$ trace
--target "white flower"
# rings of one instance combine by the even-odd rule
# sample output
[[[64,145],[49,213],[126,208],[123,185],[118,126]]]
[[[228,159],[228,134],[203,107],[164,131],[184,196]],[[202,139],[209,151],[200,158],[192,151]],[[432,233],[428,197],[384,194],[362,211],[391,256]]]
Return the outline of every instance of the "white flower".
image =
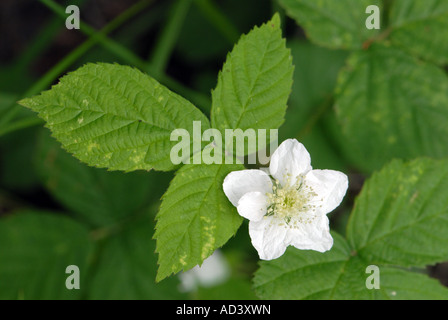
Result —
[[[225,282],[230,276],[230,268],[223,254],[217,249],[211,256],[204,260],[203,264],[201,266],[197,265],[192,269],[179,274],[180,281],[180,290],[183,292],[190,292],[196,290],[198,286],[205,287],[212,287]]]
[[[237,207],[238,213],[249,220],[249,232],[252,243],[258,252],[260,259],[267,260],[275,259],[281,256],[289,245],[302,249],[313,250],[324,252],[332,248],[333,242],[329,229],[329,222],[327,214],[336,208],[341,202],[348,187],[348,179],[344,173],[332,170],[312,170],[310,156],[304,146],[295,139],[288,139],[281,144],[272,155],[269,167],[269,174],[262,170],[244,170],[231,172],[226,177],[223,183],[224,192],[232,204]]]

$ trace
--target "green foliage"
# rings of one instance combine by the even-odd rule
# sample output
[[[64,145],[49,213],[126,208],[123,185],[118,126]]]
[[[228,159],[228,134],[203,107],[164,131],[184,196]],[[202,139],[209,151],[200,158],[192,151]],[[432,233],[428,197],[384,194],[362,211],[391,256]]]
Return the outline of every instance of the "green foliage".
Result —
[[[443,157],[448,156],[448,126],[448,79],[445,73],[433,65],[419,61],[396,48],[374,44],[366,51],[359,51],[352,54],[349,59],[347,68],[340,73],[336,95],[336,112],[346,137],[358,159],[357,162],[370,169],[378,169],[393,158],[411,159],[420,156]]]
[[[192,132],[193,121],[201,121],[204,130],[209,127],[208,121],[204,115],[188,101],[168,89],[149,76],[135,69],[122,65],[98,63],[86,65],[60,79],[59,83],[36,97],[24,99],[20,103],[39,113],[40,117],[46,121],[46,126],[51,129],[54,137],[62,143],[63,147],[83,162],[96,167],[127,171],[156,169],[161,170],[171,170],[175,168],[170,159],[170,150],[177,143],[170,141],[171,132],[178,127]]]
[[[92,252],[93,246],[88,234],[88,230],[80,224],[64,216],[43,212],[29,210],[0,220],[0,299],[78,299],[82,293],[78,290],[67,290],[65,282],[68,275],[64,273],[68,265],[77,265],[82,271],[86,270],[88,259]],[[83,271],[80,282],[85,279]]]
[[[439,161],[427,159],[418,159],[411,162],[394,161],[369,179],[357,199],[348,225],[347,240],[337,234],[333,234],[335,242],[333,248],[328,253],[309,252],[289,249],[286,254],[277,260],[262,262],[254,280],[256,291],[261,298],[272,299],[448,299],[448,290],[436,281],[408,267],[421,267],[448,259],[447,239],[448,221],[448,189],[445,185],[448,172],[448,161]],[[369,265],[377,265],[380,271],[379,289],[367,289],[366,284],[367,278],[366,269]]]
[[[198,295],[197,299],[204,300],[257,300],[257,297],[253,291],[251,283],[240,278],[234,277],[224,283],[210,288],[204,288],[202,287],[198,289]]]
[[[365,259],[374,263],[421,267],[448,259],[448,232],[448,161],[444,160],[437,161],[423,158],[406,163],[397,160],[384,167],[379,173],[375,173],[363,187],[362,191],[355,204],[347,229],[347,238],[352,248]]]
[[[43,212],[27,210],[0,220],[0,285],[0,299],[58,299],[62,300],[86,298],[95,299],[119,299],[125,297],[129,299],[177,299],[186,297],[177,291],[178,280],[170,279],[160,284],[155,284],[156,266],[155,243],[151,239],[153,224],[149,215],[142,215],[120,228],[110,229],[97,229],[92,232],[85,226],[66,216],[52,212]],[[66,279],[70,274],[64,272],[69,264],[79,267],[80,289],[67,290]]]
[[[317,44],[334,49],[358,49],[362,48],[364,42],[376,35],[378,31],[374,29],[370,30],[365,27],[366,16],[365,11],[369,5],[380,5],[380,0],[340,0],[336,1],[330,0],[279,0],[286,10],[289,16],[295,19],[297,23],[304,28],[309,38]]]
[[[335,122],[334,114],[330,113],[333,99],[332,95],[336,85],[337,76],[340,68],[344,65],[347,53],[343,51],[337,51],[319,47],[307,41],[301,41],[293,39],[287,44],[291,51],[295,67],[292,90],[284,123],[279,133],[279,142],[294,136],[305,145],[313,158],[313,167],[317,168],[342,170],[346,169],[344,160],[338,153],[329,137],[333,138],[340,134],[337,130],[332,131],[327,121]],[[327,119],[320,119],[325,114]]]
[[[256,292],[262,299],[303,299],[307,297],[314,298],[325,298],[324,294],[329,295],[337,282],[346,261],[350,255],[350,251],[346,243],[340,236],[333,234],[335,242],[331,251],[325,254],[312,251],[299,251],[292,248],[288,248],[286,253],[281,257],[273,261],[265,262],[260,262],[260,269],[255,273],[254,284]]]
[[[7,136],[1,141],[2,149],[8,152],[1,152],[0,171],[0,179],[4,188],[9,188],[15,190],[31,190],[40,184],[33,166],[32,156],[31,158],[29,154],[35,151],[35,137],[42,128],[33,128],[28,128],[13,135]]]
[[[146,215],[136,219],[101,244],[101,250],[98,257],[98,261],[95,267],[95,272],[89,285],[89,289],[88,298],[93,299],[104,300],[131,299],[129,300],[144,299],[158,300],[163,299],[183,299],[187,298],[177,290],[178,282],[176,278],[168,279],[156,285],[155,279],[157,272],[157,264],[155,252],[155,241],[151,239],[153,233],[154,225],[151,217]]]
[[[256,299],[254,294],[263,299],[448,299],[448,289],[426,275],[424,267],[448,260],[448,80],[445,67],[448,62],[448,1],[426,0],[279,0],[273,3],[274,10],[284,8],[263,25],[272,9],[265,0],[216,2],[201,0],[187,3],[159,4],[114,36],[120,43],[84,24],[89,40],[70,54],[29,89],[30,74],[15,74],[9,84],[8,70],[23,70],[55,34],[51,23],[29,53],[0,74],[0,82],[9,86],[0,95],[0,136],[13,133],[0,141],[0,213],[8,212],[0,218],[0,299]],[[350,198],[361,189],[352,209],[350,199],[331,217],[333,230],[346,230],[345,236],[333,231],[334,247],[325,253],[289,248],[280,259],[260,262],[251,285],[256,259],[245,227],[243,237],[235,236],[243,220],[222,191],[223,178],[232,171],[245,169],[242,164],[172,164],[169,151],[179,142],[169,139],[174,129],[186,129],[190,136],[190,148],[206,145],[200,141],[203,130],[217,128],[224,138],[226,129],[280,129],[280,140],[295,137],[309,149],[315,168],[342,170],[350,175]],[[191,295],[180,293],[178,277],[168,277],[200,265],[218,248],[224,247],[233,238],[226,254],[233,268],[230,279],[213,288],[201,287]],[[141,50],[140,40],[150,26],[158,25],[162,30],[146,62],[121,44],[132,45]],[[98,42],[102,47],[91,51],[49,90],[18,102],[29,109],[15,107],[19,91],[31,95],[50,85],[70,64]],[[73,264],[81,269],[81,290],[66,290],[64,269]],[[369,30],[365,26],[370,4],[380,7],[381,28]],[[380,289],[368,289],[366,267],[373,265],[380,267]],[[296,22],[309,40],[297,39],[302,32],[285,23],[282,31],[280,17],[285,13]],[[55,139],[35,128],[13,132],[40,123],[30,110],[38,113]],[[183,82],[211,90],[211,99],[202,92],[185,87]],[[118,62],[134,66],[142,71],[120,64],[94,63],[90,60]],[[201,122],[201,132],[193,135],[193,121]],[[216,81],[216,70],[235,41],[223,64]],[[49,0],[41,0],[57,12],[58,5]],[[106,29],[108,32],[120,24],[114,20]],[[164,17],[169,17],[169,27],[163,29]],[[257,151],[246,147],[244,155]],[[192,102],[210,115],[210,120]],[[237,40],[239,33],[251,29]]]
[[[448,63],[448,44],[446,40],[448,37],[448,2],[435,0],[417,0],[413,1],[401,0],[395,0],[392,7],[391,14],[392,27],[391,42],[411,53],[436,63],[440,65]]]
[[[447,156],[446,127],[448,112],[448,79],[444,71],[430,63],[423,63],[418,57],[440,64],[446,63],[446,40],[445,42],[447,5],[442,1],[394,1],[385,6],[380,2],[349,0],[337,1],[282,0],[281,2],[289,15],[295,19],[312,41],[323,46],[350,49],[346,67],[341,69],[335,91],[335,107],[339,124],[342,129],[343,139],[337,138],[340,149],[344,151],[344,156],[359,169],[365,172],[377,170],[394,158],[411,159],[422,156],[439,158]],[[380,9],[381,30],[369,30],[363,25],[368,15],[365,11],[367,5],[377,5]]]
[[[289,95],[291,91],[293,70],[291,52],[285,47],[285,40],[281,38],[280,19],[276,14],[272,20],[254,29],[246,35],[243,35],[234,48],[228,55],[223,67],[218,76],[218,85],[212,93],[212,105],[211,118],[212,126],[224,132],[225,129],[278,129],[283,122]]]
[[[226,175],[232,171],[244,169],[239,165],[226,165],[186,165],[178,171],[166,194],[157,217],[156,238],[160,266],[157,279],[161,280],[170,274],[189,269],[200,263],[225,243],[233,235],[241,224],[242,218],[235,214],[235,208],[229,203],[222,190],[222,183]],[[229,55],[218,78],[217,88],[212,92],[212,126],[219,129],[224,133],[224,129],[276,129],[282,124],[287,102],[291,88],[293,68],[289,50],[285,46],[285,41],[281,36],[279,15],[275,15],[272,20],[242,37]]]
[[[63,150],[59,144],[47,134],[41,134],[36,154],[36,170],[43,184],[55,199],[80,218],[92,225],[99,227],[121,222],[130,218],[141,210],[145,210],[151,202],[159,199],[163,192],[157,189],[151,180],[158,180],[161,184],[165,179],[168,186],[168,175],[155,172],[146,173],[140,172],[133,172],[124,174],[119,172],[109,172],[103,169],[92,168],[80,162]]]
[[[234,235],[242,222],[242,218],[236,214],[234,208],[227,199],[222,190],[222,184],[226,175],[232,171],[244,169],[243,165],[232,165],[220,164],[207,165],[203,164],[197,165],[192,164],[183,166],[176,174],[163,198],[163,202],[157,215],[157,222],[155,236],[157,240],[157,251],[159,255],[159,269],[157,277],[158,282],[172,273],[182,270],[187,270],[201,263],[218,248],[225,244],[230,237]]]
[[[179,128],[187,129],[191,138],[193,121],[201,121],[203,131],[209,127],[209,121],[191,103],[167,89],[152,78],[131,67],[100,63],[86,65],[63,77],[58,84],[36,97],[24,99],[20,103],[36,111],[65,149],[82,161],[92,166],[114,170],[132,171],[143,169],[171,170],[175,168],[168,158],[175,142],[169,141],[172,130]],[[229,172],[242,169],[242,165],[186,165],[177,172],[166,194],[157,217],[157,230],[155,234],[160,266],[157,279],[161,280],[170,274],[189,269],[203,261],[235,234],[242,220],[228,201],[222,190],[223,179]],[[290,52],[281,36],[279,15],[275,15],[272,20],[242,37],[229,56],[218,79],[218,84],[212,95],[212,125],[224,132],[225,128],[277,129],[282,123],[292,84],[293,67]],[[125,175],[109,173],[81,165],[65,153],[55,144],[45,138],[40,149],[38,167],[40,177],[53,196],[75,213],[90,223],[97,226],[113,224],[132,216],[132,212],[146,204],[145,195],[151,193],[148,177],[132,173]]]
[[[357,256],[351,256],[347,243],[344,239],[336,235],[334,247],[331,252],[324,254],[316,252],[306,252],[290,249],[281,257],[275,261],[263,262],[254,279],[256,293],[263,299],[277,299],[290,300],[294,299],[347,300],[368,300],[372,299],[391,300],[417,300],[421,299],[438,300],[448,300],[448,290],[442,286],[438,281],[420,273],[394,267],[380,266],[380,289],[367,289],[365,285],[368,274],[365,270],[369,263]]]

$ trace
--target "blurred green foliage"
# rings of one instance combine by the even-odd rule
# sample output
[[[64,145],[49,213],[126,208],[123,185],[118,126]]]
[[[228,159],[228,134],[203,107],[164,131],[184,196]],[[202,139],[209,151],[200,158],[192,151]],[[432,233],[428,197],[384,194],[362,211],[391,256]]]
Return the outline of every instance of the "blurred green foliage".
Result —
[[[232,271],[227,281],[212,288],[201,287],[191,292],[181,292],[179,277],[172,276],[156,284],[157,258],[153,237],[155,215],[160,205],[160,198],[168,188],[173,173],[146,172],[118,173],[89,167],[66,153],[32,112],[17,105],[15,101],[49,88],[59,76],[88,62],[115,62],[137,67],[194,103],[206,113],[211,110],[210,90],[216,86],[218,72],[239,35],[270,19],[278,10],[283,18],[283,32],[293,57],[294,82],[279,140],[295,137],[304,144],[313,156],[313,167],[341,170],[349,174],[351,188],[343,205],[331,215],[332,226],[343,235],[353,202],[365,178],[395,157],[407,159],[423,156],[446,157],[447,153],[448,82],[445,68],[448,12],[444,1],[431,1],[430,9],[420,9],[421,1],[414,7],[408,7],[409,1],[373,1],[383,6],[383,34],[375,31],[370,35],[364,28],[365,11],[357,12],[353,21],[344,9],[356,10],[346,0],[323,13],[341,14],[342,34],[334,31],[334,19],[322,19],[322,11],[309,5],[314,1],[296,0],[257,0],[235,1],[191,0],[188,5],[179,5],[179,1],[143,1],[132,7],[134,1],[125,1],[127,6],[111,9],[107,1],[99,7],[91,1],[71,1],[79,6],[86,23],[106,29],[111,34],[98,36],[94,29],[66,30],[62,16],[52,1],[43,0],[38,3],[37,13],[49,21],[45,24],[36,23],[34,33],[18,46],[23,49],[0,63],[0,299],[255,299],[251,281],[258,259],[248,237],[246,223],[222,249]],[[65,267],[74,264],[81,269],[81,290],[65,289]],[[16,6],[16,19],[24,20],[31,14],[26,8],[36,1],[24,1]],[[258,283],[259,296],[272,298],[269,285]],[[362,30],[356,37],[343,36],[356,29]],[[338,236],[337,248],[344,246]],[[304,15],[299,3],[308,9]],[[284,259],[273,264],[283,265]],[[303,264],[301,255],[296,260]]]

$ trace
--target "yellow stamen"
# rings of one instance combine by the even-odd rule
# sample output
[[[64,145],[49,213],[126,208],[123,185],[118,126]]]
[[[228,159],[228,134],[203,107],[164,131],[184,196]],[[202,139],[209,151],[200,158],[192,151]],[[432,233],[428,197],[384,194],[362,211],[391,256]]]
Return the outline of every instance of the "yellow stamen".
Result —
[[[285,222],[285,224],[292,228],[296,227],[298,223],[309,223],[316,217],[312,213],[317,206],[310,201],[315,198],[317,195],[310,186],[307,186],[302,175],[298,176],[295,181],[291,184],[291,178],[288,174],[285,185],[281,186],[278,180],[274,181],[273,193],[267,193],[269,204],[266,216],[273,216]]]

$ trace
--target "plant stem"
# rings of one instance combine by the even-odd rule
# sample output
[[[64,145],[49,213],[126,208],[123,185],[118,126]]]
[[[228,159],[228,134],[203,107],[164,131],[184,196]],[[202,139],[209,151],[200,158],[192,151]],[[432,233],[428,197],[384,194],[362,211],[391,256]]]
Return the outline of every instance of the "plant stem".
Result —
[[[23,97],[31,96],[43,90],[47,87],[72,64],[81,56],[97,43],[101,43],[104,47],[123,59],[139,68],[152,70],[144,61],[126,48],[105,36],[107,33],[111,32],[152,2],[152,0],[143,0],[131,7],[118,17],[112,21],[99,32],[81,21],[81,31],[88,35],[89,39],[79,46],[57,64],[24,93]],[[188,88],[165,74],[161,73],[158,78],[159,81],[181,94],[190,99],[204,112],[208,113],[210,108],[211,102],[209,97]],[[19,120],[15,123],[8,125],[20,111],[22,107],[14,103],[0,120],[0,137],[13,131],[40,124],[43,121],[35,120]],[[39,0],[65,20],[66,16],[64,9],[59,5],[51,0]]]
[[[133,6],[112,21],[99,32],[92,31],[89,39],[79,46],[54,66],[22,95],[25,97],[35,94],[43,90],[47,87],[61,74],[92,47],[103,37],[108,33],[112,31],[141,10],[143,4],[148,5],[148,1],[142,1]],[[34,125],[40,124],[36,121],[26,121],[22,119],[8,126],[6,125],[14,119],[22,107],[16,104],[13,104],[0,120],[0,136],[13,131]],[[65,13],[61,7],[50,0],[40,0],[53,8],[54,10],[63,14],[65,19]]]
[[[390,33],[392,32],[392,28],[390,27],[384,31],[369,39],[365,41],[362,45],[363,50],[367,50],[374,42],[380,42],[384,40],[389,37]]]
[[[20,74],[24,73],[28,67],[33,61],[35,57],[41,55],[43,51],[47,48],[55,36],[61,29],[60,19],[56,17],[52,17],[52,19],[40,30],[38,34],[34,39],[27,47],[23,52],[16,60],[13,72]],[[66,0],[65,5],[72,4],[80,6],[86,1],[84,0]]]
[[[195,3],[202,13],[209,21],[228,41],[232,45],[236,43],[239,38],[240,34],[236,27],[233,24],[220,10],[213,1],[209,0],[195,0]]]
[[[100,42],[105,47],[128,62],[133,64],[140,68],[144,66],[144,62],[136,55],[124,47],[109,39],[106,34],[120,25],[149,5],[154,0],[142,0],[128,9],[115,19],[100,32],[98,32],[87,24],[81,21],[80,22],[80,31],[90,37],[95,39],[95,43]],[[39,0],[55,13],[65,20],[66,18],[66,14],[62,6],[50,0]]]
[[[151,56],[148,66],[151,66],[149,70],[157,77],[164,72],[168,63],[170,57],[180,33],[187,14],[193,0],[177,0],[172,6],[169,19],[165,27],[159,36],[154,50]]]
[[[100,44],[110,51],[120,57],[128,63],[138,68],[147,72],[152,75],[154,71],[152,65],[148,65],[145,61],[136,55],[131,51],[125,47],[107,37],[103,34],[97,34],[95,30],[86,24],[82,22],[80,24],[80,30],[87,35],[96,37]],[[194,103],[202,110],[207,113],[210,108],[211,102],[209,97],[203,94],[194,91],[186,87],[182,84],[165,74],[161,73],[158,77],[154,77],[160,82],[168,87],[190,99]],[[67,17],[62,7],[50,0],[40,0],[42,3],[49,4],[49,8],[59,15],[64,19]],[[134,5],[134,7],[142,3],[148,4],[154,0],[144,0]]]
[[[21,119],[18,120],[10,124],[5,127],[0,129],[0,137],[7,134],[11,132],[41,124],[43,123],[43,120],[34,116],[33,117],[29,117]]]

